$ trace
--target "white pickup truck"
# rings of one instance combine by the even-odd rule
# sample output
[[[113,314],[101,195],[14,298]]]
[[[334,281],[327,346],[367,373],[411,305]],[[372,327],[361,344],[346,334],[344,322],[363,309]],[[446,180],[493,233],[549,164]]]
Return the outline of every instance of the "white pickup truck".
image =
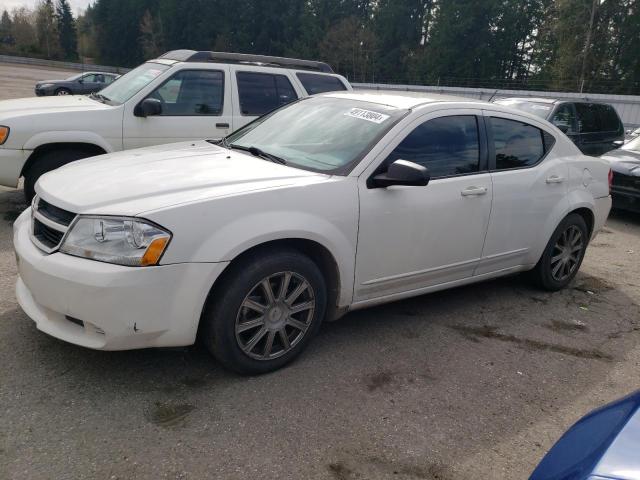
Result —
[[[24,191],[28,202],[33,197],[35,183],[42,174],[75,160],[110,152],[178,141],[201,139],[220,139],[267,112],[300,98],[318,93],[352,89],[345,78],[334,73],[330,66],[321,62],[255,55],[185,50],[175,50],[143,64],[124,75],[101,91],[90,96],[69,96],[19,99],[0,102],[0,185],[16,187],[20,177],[24,177]]]

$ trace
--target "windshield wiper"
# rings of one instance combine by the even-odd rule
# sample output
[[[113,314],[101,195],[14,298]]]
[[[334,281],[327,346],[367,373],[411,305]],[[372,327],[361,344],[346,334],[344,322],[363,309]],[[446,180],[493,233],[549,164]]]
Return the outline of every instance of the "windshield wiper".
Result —
[[[96,99],[102,103],[106,103],[110,101],[110,99],[105,96],[101,94],[96,92],[92,92],[89,96],[91,98]]]
[[[266,152],[254,146],[247,147],[239,145],[233,144],[226,144],[227,149],[228,148],[240,150],[248,152],[257,157],[258,157],[280,164],[285,165],[288,163],[284,159],[275,155]]]

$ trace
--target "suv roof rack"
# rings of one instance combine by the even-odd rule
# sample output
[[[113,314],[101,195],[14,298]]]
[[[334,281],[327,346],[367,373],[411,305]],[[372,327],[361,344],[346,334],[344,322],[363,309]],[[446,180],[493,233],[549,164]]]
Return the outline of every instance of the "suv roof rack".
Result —
[[[333,69],[326,63],[323,62],[261,55],[220,52],[206,51],[182,50],[172,50],[158,57],[159,58],[185,62],[208,62],[234,64],[244,64],[296,69],[317,71],[325,73],[334,73]]]

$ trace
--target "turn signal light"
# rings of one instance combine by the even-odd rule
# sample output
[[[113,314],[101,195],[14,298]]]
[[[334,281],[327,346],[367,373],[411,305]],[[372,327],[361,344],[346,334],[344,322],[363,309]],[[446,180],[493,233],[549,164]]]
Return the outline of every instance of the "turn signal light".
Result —
[[[165,237],[154,239],[147,248],[141,260],[140,266],[148,266],[157,265],[161,257],[168,242],[169,238]]]
[[[9,127],[4,126],[0,126],[0,145],[4,144],[7,139],[9,135],[9,131],[10,131]]]

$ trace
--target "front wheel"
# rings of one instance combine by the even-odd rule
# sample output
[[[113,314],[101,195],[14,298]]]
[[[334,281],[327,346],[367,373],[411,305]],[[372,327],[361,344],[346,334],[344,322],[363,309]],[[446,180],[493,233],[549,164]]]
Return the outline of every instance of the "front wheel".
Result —
[[[532,273],[539,286],[550,291],[557,291],[567,286],[576,275],[582,263],[588,243],[588,229],[583,217],[577,214],[569,214],[556,229],[550,239],[541,258]]]
[[[58,96],[63,96],[70,95],[71,93],[69,89],[64,88],[60,88],[55,91],[55,95]]]
[[[318,267],[310,258],[294,250],[280,250],[250,256],[233,265],[209,300],[203,316],[203,340],[208,349],[224,366],[241,374],[260,374],[278,369],[290,362],[303,350],[319,328],[326,309],[326,284]]]

